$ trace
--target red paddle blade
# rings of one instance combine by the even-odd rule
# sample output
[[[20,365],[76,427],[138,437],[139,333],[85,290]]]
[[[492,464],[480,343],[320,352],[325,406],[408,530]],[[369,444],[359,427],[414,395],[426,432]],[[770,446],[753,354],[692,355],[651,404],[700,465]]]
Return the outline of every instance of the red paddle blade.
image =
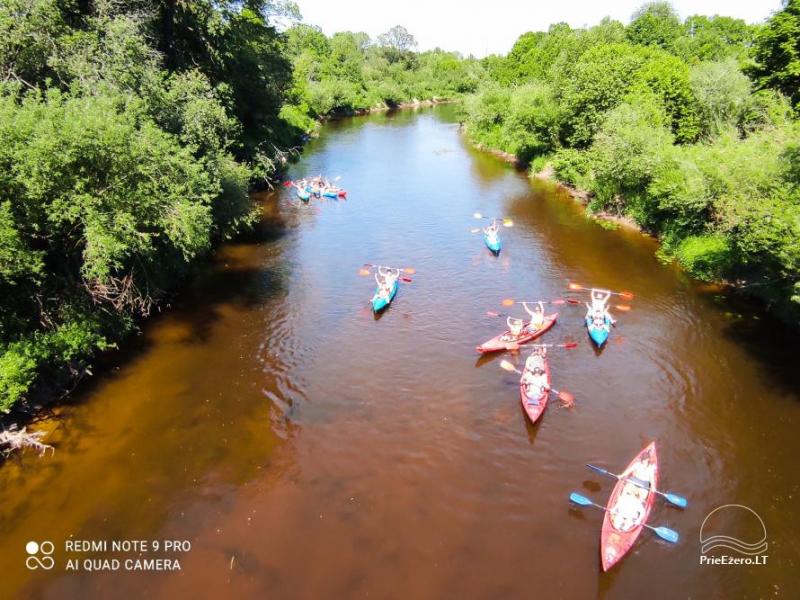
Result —
[[[573,349],[577,347],[579,345],[575,342],[570,342],[563,344],[563,346],[566,349]]]
[[[407,277],[400,277],[400,280],[407,283],[411,283],[413,281],[411,278]]]
[[[573,283],[569,283],[568,287],[572,290],[580,290],[584,289],[583,286],[578,285],[580,284]]]
[[[359,275],[365,276],[370,274],[370,272],[368,269],[362,268],[363,269],[359,269]]]
[[[627,305],[615,305],[615,308],[620,311],[625,312],[627,312],[631,310],[631,307]]]
[[[511,372],[517,371],[513,364],[506,360],[502,360],[500,363],[500,367],[505,370]]]
[[[574,299],[567,299],[566,301],[567,303],[576,305],[582,303],[578,300]]]
[[[620,292],[619,295],[624,298],[630,300],[634,298],[634,294],[630,292],[622,291],[624,292]]]
[[[502,301],[502,305],[505,306],[513,306],[514,302],[514,300],[512,299],[505,299]]]

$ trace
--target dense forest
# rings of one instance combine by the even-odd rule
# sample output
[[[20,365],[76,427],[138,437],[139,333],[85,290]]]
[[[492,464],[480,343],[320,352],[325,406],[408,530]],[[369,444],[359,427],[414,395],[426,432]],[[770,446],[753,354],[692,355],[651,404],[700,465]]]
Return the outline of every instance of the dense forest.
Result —
[[[662,240],[661,256],[666,260],[677,259],[691,274],[707,280],[726,280],[764,299],[787,319],[800,323],[800,131],[796,119],[800,94],[800,0],[790,0],[765,24],[753,25],[728,17],[691,16],[682,21],[668,3],[658,2],[642,6],[627,25],[607,19],[591,28],[574,29],[563,23],[551,26],[548,31],[522,34],[508,55],[482,60],[487,76],[478,92],[465,102],[464,119],[468,136],[477,144],[510,153],[530,165],[533,175],[548,167],[560,181],[590,193],[589,211],[625,215]]]
[[[789,314],[800,305],[800,137],[795,120],[800,95],[800,0],[792,0],[763,26],[725,17],[692,16],[682,21],[666,3],[645,4],[626,25],[609,19],[584,30],[561,24],[521,36],[508,55],[478,59],[440,50],[419,52],[413,36],[399,25],[374,39],[361,31],[325,35],[318,27],[302,23],[296,5],[285,0],[178,2],[174,0],[3,0],[0,13],[0,412],[38,396],[47,396],[84,376],[96,352],[113,346],[177,288],[200,256],[253,223],[256,215],[249,193],[255,185],[269,185],[292,149],[325,118],[422,100],[462,98],[466,133],[475,143],[514,154],[535,172],[550,164],[557,178],[591,193],[590,210],[628,215],[663,241],[663,253],[702,278],[735,280]]]

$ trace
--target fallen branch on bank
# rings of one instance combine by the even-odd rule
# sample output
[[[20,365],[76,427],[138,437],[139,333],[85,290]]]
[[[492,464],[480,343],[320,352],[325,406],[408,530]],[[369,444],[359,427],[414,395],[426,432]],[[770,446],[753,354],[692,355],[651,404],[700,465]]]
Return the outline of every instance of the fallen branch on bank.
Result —
[[[53,446],[42,442],[41,439],[46,433],[40,432],[27,433],[26,428],[18,429],[16,425],[12,425],[10,428],[0,431],[0,450],[3,450],[7,453],[25,448],[34,448],[42,457],[48,449],[54,452]]]

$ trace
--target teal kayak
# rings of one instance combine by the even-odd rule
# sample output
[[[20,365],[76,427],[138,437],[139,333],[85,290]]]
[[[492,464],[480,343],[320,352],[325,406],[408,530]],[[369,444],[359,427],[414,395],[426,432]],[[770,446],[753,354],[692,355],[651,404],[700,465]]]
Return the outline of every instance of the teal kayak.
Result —
[[[308,202],[311,196],[311,194],[308,188],[301,188],[299,187],[295,190],[297,191],[297,195],[302,201],[307,202]]]
[[[598,347],[602,347],[606,342],[609,336],[612,323],[610,319],[606,317],[602,327],[595,327],[591,318],[587,316],[585,320],[589,335],[592,340]]]
[[[397,292],[399,285],[399,281],[395,280],[387,297],[380,295],[380,288],[376,287],[375,293],[372,299],[373,312],[378,313],[386,308],[391,303]]]
[[[486,245],[488,249],[496,255],[499,255],[502,247],[502,243],[500,239],[499,235],[491,237],[485,234],[484,235],[484,240]]]

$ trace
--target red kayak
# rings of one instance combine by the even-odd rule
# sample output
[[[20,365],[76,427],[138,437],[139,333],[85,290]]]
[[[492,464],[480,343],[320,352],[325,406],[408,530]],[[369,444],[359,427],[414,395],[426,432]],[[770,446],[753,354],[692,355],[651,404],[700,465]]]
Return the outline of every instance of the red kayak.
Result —
[[[543,413],[550,395],[549,390],[540,394],[533,393],[529,396],[527,386],[521,382],[519,386],[521,402],[526,414],[534,425]],[[546,377],[548,390],[549,389],[551,381],[548,361],[544,357],[543,367]]]
[[[476,347],[476,350],[480,353],[486,353],[516,349],[515,346],[524,344],[542,335],[554,325],[559,313],[554,313],[550,315],[545,315],[543,324],[539,329],[531,330],[526,327],[518,337],[514,338],[509,330]]]
[[[601,554],[602,567],[605,572],[619,561],[631,548],[642,530],[648,518],[656,496],[655,491],[657,485],[658,465],[655,442],[651,443],[641,451],[620,476],[613,490],[607,506],[601,533]],[[636,484],[629,480],[637,473]]]

